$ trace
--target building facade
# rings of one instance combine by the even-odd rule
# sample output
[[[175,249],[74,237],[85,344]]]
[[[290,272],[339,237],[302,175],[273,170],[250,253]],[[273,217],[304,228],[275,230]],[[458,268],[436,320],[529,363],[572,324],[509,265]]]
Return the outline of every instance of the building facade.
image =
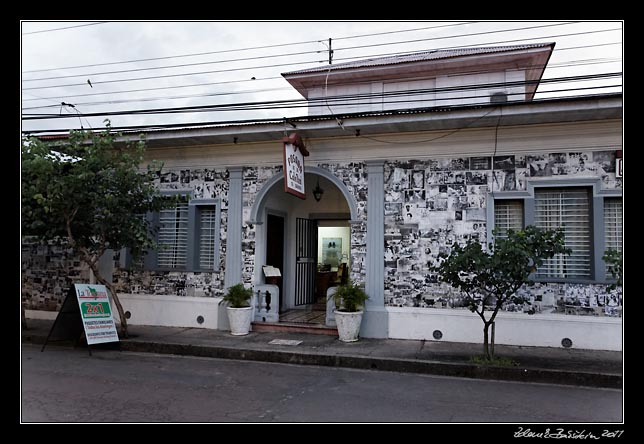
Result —
[[[320,277],[344,269],[356,282],[364,282],[369,296],[361,333],[365,337],[481,342],[481,320],[464,307],[462,296],[430,271],[439,254],[467,241],[492,242],[492,230],[536,225],[545,228],[563,227],[572,255],[551,259],[535,276],[536,285],[519,290],[532,303],[523,305],[507,304],[497,319],[496,343],[618,350],[622,347],[622,289],[606,290],[611,278],[601,257],[608,247],[622,250],[623,185],[617,166],[622,154],[622,98],[619,94],[533,101],[534,96],[554,44],[439,51],[342,64],[284,74],[285,79],[309,100],[309,116],[264,123],[147,132],[148,158],[165,162],[157,184],[162,193],[189,195],[190,201],[149,217],[159,228],[160,250],[150,253],[141,264],[132,264],[124,250],[102,259],[102,269],[119,287],[131,323],[227,328],[220,300],[226,288],[240,281],[263,292],[267,282],[263,267],[270,264],[281,271],[274,311],[309,310],[331,284]],[[87,278],[65,251],[23,242],[23,302],[27,308],[44,309],[58,304],[72,280]],[[284,192],[284,135],[300,134],[310,154],[304,163],[305,200]],[[279,322],[277,318],[257,316],[257,322]],[[76,275],[63,272],[70,264]]]

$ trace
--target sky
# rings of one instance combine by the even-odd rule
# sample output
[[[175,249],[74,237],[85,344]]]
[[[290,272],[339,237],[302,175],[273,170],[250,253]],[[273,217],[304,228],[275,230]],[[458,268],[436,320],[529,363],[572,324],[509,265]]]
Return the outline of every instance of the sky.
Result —
[[[513,45],[530,43],[557,42],[543,78],[557,81],[541,84],[535,99],[622,91],[623,22],[619,21],[339,21],[277,22],[273,21],[149,22],[120,21],[102,22],[22,21],[21,26],[21,76],[22,132],[35,132],[42,130],[104,129],[104,119],[108,116],[113,127],[194,123],[206,123],[303,116],[308,113],[305,107],[269,107],[264,102],[303,99],[280,74],[286,72],[329,65],[329,38],[335,64],[365,58],[456,47]],[[253,108],[182,113],[170,112],[151,114],[148,110],[210,105],[245,104],[259,101]],[[583,75],[592,76],[586,81],[565,81],[556,79]],[[124,110],[129,114],[107,116],[99,114]]]

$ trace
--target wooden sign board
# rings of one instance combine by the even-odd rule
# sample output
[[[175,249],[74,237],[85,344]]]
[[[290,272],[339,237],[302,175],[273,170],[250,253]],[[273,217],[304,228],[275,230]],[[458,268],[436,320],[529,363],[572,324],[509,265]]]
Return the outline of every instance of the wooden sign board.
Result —
[[[302,199],[306,199],[304,179],[305,175],[304,168],[304,157],[309,155],[309,154],[300,136],[296,134],[283,138],[283,160],[284,182],[285,192],[298,197]]]

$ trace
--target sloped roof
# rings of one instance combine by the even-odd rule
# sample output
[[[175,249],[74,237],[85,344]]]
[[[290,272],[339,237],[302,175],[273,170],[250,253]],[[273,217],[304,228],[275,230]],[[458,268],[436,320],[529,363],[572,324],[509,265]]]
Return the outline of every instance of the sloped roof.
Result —
[[[543,48],[556,45],[552,42],[542,43],[506,46],[462,48],[434,50],[395,55],[386,57],[372,58],[354,61],[289,72],[281,74],[284,76],[333,71],[358,68],[400,64],[405,63],[426,61],[466,56],[496,53]]]

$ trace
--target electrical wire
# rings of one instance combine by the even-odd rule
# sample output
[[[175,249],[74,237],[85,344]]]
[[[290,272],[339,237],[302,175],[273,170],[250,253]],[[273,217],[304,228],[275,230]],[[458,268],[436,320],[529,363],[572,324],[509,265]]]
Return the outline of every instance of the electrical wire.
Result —
[[[215,111],[228,110],[248,110],[260,107],[264,109],[269,108],[273,109],[296,105],[297,107],[310,106],[323,102],[328,107],[329,101],[346,101],[363,99],[386,98],[442,92],[443,93],[468,91],[480,89],[507,88],[540,84],[560,83],[606,79],[622,76],[620,72],[595,75],[589,75],[562,77],[557,78],[526,81],[488,83],[482,84],[451,87],[420,89],[392,92],[356,94],[327,97],[306,100],[302,99],[294,100],[285,100],[258,102],[246,102],[231,104],[223,104],[182,107],[126,110],[86,114],[85,117],[128,115]],[[56,118],[56,115],[46,114],[23,114],[23,120],[36,120]],[[350,102],[342,106],[354,106],[361,103]],[[419,100],[427,101],[431,99],[424,98]],[[599,86],[599,88],[606,88],[609,86]],[[612,85],[609,87],[617,87],[620,85]],[[445,98],[451,100],[455,98]],[[555,91],[546,91],[550,93]]]
[[[186,54],[140,59],[92,64],[71,66],[55,68],[50,68],[22,71],[23,74],[28,73],[49,71],[80,68],[121,64],[161,60],[182,58],[242,51],[273,48],[299,45],[316,43],[320,43],[320,40],[314,40],[310,41],[306,41],[269,45],[223,50]],[[384,32],[349,36],[334,38],[336,40],[358,38],[389,34],[409,32],[431,29],[465,25],[479,23],[475,21],[470,22],[465,22],[448,25],[430,26],[426,27]]]
[[[110,23],[105,21],[103,22],[96,22],[92,23],[73,26],[58,28],[49,29],[36,31],[27,32],[23,32],[22,35],[26,35],[33,34],[50,32],[69,29],[83,27],[99,25],[108,23]]]
[[[165,130],[182,129],[188,129],[198,127],[206,127],[210,128],[237,125],[283,124],[284,118],[257,118],[253,119],[189,122],[122,126],[111,126],[113,131],[124,131],[131,132]],[[413,114],[436,111],[435,108],[422,109],[392,110],[382,112],[378,111],[370,112],[344,113],[339,116],[348,119],[356,116],[363,117],[366,115],[402,115]],[[554,98],[538,99],[533,100],[531,103],[549,102],[573,99],[593,99],[616,95],[610,94],[603,94],[584,96],[563,96]],[[61,128],[53,129],[33,129],[21,131],[26,135],[48,133],[67,133],[74,128]],[[489,106],[491,104],[480,102],[482,103],[456,106],[438,107],[438,111],[443,112],[452,110],[480,108]],[[293,122],[304,121],[330,120],[334,117],[322,115],[313,116],[288,117],[289,121]],[[526,104],[524,102],[511,102],[504,106],[507,106]]]
[[[221,61],[174,65],[163,67],[140,68],[128,70],[88,73],[32,79],[23,79],[22,82],[40,81],[79,77],[108,75],[117,73],[136,72],[159,69],[221,63],[233,61],[242,61],[311,53],[317,53],[321,51],[308,51],[289,54],[279,54]],[[565,25],[578,22],[569,22],[557,24],[527,27],[477,33],[409,40],[398,42],[371,44],[334,49],[336,51],[351,49],[359,49],[378,46],[387,46],[433,40],[441,40],[459,37],[487,34],[493,34],[512,31]],[[243,70],[248,69],[262,69],[270,67],[289,66],[289,64],[280,64],[278,65],[268,65],[229,69],[157,76],[153,76],[103,81],[94,81],[93,84],[120,82],[193,75],[208,74]],[[455,49],[510,42],[552,38],[564,36],[581,35],[620,30],[622,28],[612,28],[607,30],[600,30],[563,34],[552,36],[510,40],[487,43],[481,43],[440,48],[434,50],[442,50]],[[54,85],[42,87],[32,87],[23,89],[35,89],[76,86],[84,86],[86,82],[74,84]],[[310,63],[321,63],[325,61],[315,60],[307,62],[291,63],[291,65]],[[336,60],[343,60],[364,58],[364,56],[353,56],[355,57],[336,58]],[[368,57],[377,57],[385,55],[391,55],[395,53],[373,55]],[[406,53],[397,53],[399,55]]]
[[[47,106],[58,106],[59,102],[56,102],[52,99],[69,99],[69,98],[120,94],[183,88],[247,82],[249,81],[258,82],[266,80],[284,79],[280,76],[266,78],[223,82],[219,82],[191,85],[182,85],[166,87],[150,88],[94,93],[79,94],[60,96],[40,97],[30,92],[23,94],[28,94],[37,97],[32,99],[23,99],[22,102],[41,100],[49,100],[56,104]],[[94,105],[114,103],[122,103],[144,101],[200,97],[249,93],[283,90],[292,90],[292,86],[283,88],[270,88],[231,92],[207,94],[200,94],[177,96],[165,96],[150,98],[133,99],[125,101],[80,102],[79,105]],[[583,59],[544,65],[535,65],[531,67],[533,69],[547,67],[550,71],[567,67],[621,62],[623,60],[616,58],[611,59],[605,58]],[[494,72],[492,69],[484,70],[471,71],[470,74],[480,74]],[[372,83],[369,81],[364,81],[353,83],[356,85]],[[37,106],[23,109],[31,109],[44,108],[45,106]]]

